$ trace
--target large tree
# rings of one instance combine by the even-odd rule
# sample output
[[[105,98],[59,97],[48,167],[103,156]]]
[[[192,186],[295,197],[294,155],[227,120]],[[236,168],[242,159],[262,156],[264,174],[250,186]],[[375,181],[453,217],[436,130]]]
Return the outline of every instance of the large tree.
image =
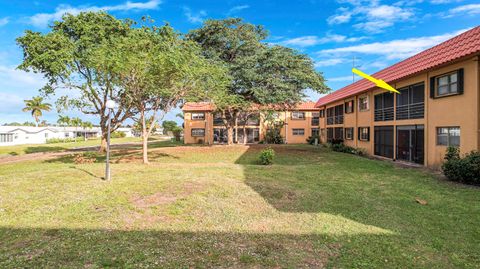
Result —
[[[225,89],[227,78],[226,71],[214,62],[203,57],[197,44],[191,41],[182,39],[168,24],[161,27],[150,27],[144,26],[130,31],[126,37],[120,37],[117,41],[113,50],[119,52],[118,59],[123,63],[119,66],[120,84],[138,114],[138,121],[142,127],[143,149],[143,162],[148,164],[148,139],[152,132],[154,127],[159,119],[163,119],[164,115],[184,100],[194,100],[213,89],[220,91]]]
[[[47,84],[41,90],[44,95],[53,95],[62,92],[67,94],[59,97],[58,102],[59,107],[68,108],[76,108],[86,114],[98,115],[102,134],[102,142],[100,150],[104,150],[106,145],[108,112],[105,105],[108,99],[113,99],[118,105],[111,120],[112,132],[118,128],[124,120],[131,117],[135,112],[130,99],[125,98],[125,89],[119,86],[119,67],[123,64],[118,58],[118,54],[112,49],[119,38],[127,36],[132,30],[132,22],[127,20],[119,20],[105,12],[83,12],[77,15],[64,15],[61,21],[54,22],[49,32],[45,33],[35,32],[28,30],[23,36],[18,38],[17,42],[23,50],[24,57],[19,69],[41,73],[47,80]]]
[[[305,90],[310,89],[317,92],[325,92],[329,89],[325,86],[322,74],[316,71],[312,60],[307,56],[289,48],[276,45],[269,45],[263,41],[268,37],[267,31],[261,26],[249,24],[238,18],[231,18],[222,20],[207,20],[201,28],[191,31],[186,37],[197,42],[202,48],[204,54],[207,58],[222,62],[227,68],[232,79],[227,91],[212,92],[209,96],[209,101],[213,102],[218,112],[222,114],[224,123],[228,131],[228,144],[233,143],[233,129],[236,120],[242,110],[247,110],[255,106],[260,106],[272,104],[281,104],[287,107],[294,105],[302,100],[305,96]]]

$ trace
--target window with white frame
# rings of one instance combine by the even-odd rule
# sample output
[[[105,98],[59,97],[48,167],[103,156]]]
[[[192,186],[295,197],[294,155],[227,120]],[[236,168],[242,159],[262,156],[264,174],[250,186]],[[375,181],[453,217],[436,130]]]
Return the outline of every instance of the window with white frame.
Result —
[[[292,111],[291,118],[295,120],[301,120],[305,119],[305,112],[297,111]]]
[[[192,127],[191,132],[192,137],[204,137],[205,135],[205,129],[203,128],[193,128]]]
[[[204,120],[205,118],[205,113],[201,112],[195,112],[191,114],[191,119],[194,120]]]
[[[460,127],[437,127],[437,145],[448,146],[452,146],[456,147],[460,146]]]
[[[354,128],[352,127],[350,128],[345,128],[345,140],[353,140],[354,134]]]
[[[359,111],[367,111],[369,108],[369,100],[368,96],[362,96],[360,97],[359,98]]]
[[[292,129],[292,134],[296,136],[304,136],[305,132],[305,130],[301,128],[296,128]]]

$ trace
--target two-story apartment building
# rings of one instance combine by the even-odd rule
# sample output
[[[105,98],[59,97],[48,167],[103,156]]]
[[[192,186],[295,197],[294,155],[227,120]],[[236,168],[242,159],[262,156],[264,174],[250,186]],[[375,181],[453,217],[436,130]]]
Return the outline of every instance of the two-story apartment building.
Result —
[[[198,103],[186,103],[182,108],[184,115],[184,143],[189,144],[223,144],[228,142],[228,134],[224,124],[221,114],[215,112],[214,104],[203,102]],[[293,108],[286,110],[279,108],[270,108],[273,119],[283,122],[283,126],[281,129],[281,135],[286,143],[306,143],[307,137],[319,134],[319,109],[315,108],[315,102],[302,102]],[[258,109],[250,109],[248,117],[239,116],[236,121],[235,127],[233,131],[233,139],[234,143],[257,143],[264,140],[267,124],[265,114]]]
[[[366,80],[360,80],[319,99],[316,106],[325,117],[320,120],[321,136],[322,143],[336,139],[343,139],[345,144],[364,149],[370,154],[395,160],[400,160],[438,168],[442,163],[447,146],[458,146],[462,153],[480,149],[480,26],[479,26],[378,72],[373,77],[384,80],[398,90],[401,94],[394,94],[378,88],[372,83]]]

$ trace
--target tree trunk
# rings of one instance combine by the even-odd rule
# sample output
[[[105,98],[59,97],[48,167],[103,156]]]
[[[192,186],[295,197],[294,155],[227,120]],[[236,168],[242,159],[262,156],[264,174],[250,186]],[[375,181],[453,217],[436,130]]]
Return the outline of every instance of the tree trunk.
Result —
[[[107,132],[102,132],[100,148],[99,149],[99,153],[104,153],[106,152],[107,144]]]
[[[143,111],[141,113],[142,131],[142,148],[143,162],[144,164],[148,164],[149,163],[148,156],[148,131],[147,129],[145,115]]]
[[[244,124],[243,129],[243,143],[244,145],[247,144],[247,139],[246,128]]]
[[[228,145],[232,145],[233,143],[233,127],[229,126],[227,126],[227,137],[228,135],[227,139],[228,137],[227,141],[228,139],[227,143]]]

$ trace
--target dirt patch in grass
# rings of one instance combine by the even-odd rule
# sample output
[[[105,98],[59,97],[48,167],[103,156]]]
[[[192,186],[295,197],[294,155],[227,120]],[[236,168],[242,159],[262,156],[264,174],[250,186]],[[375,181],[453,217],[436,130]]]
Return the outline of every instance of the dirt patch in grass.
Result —
[[[206,189],[206,185],[200,183],[186,182],[180,189],[168,188],[162,191],[147,195],[134,194],[130,199],[131,204],[134,206],[134,210],[124,216],[124,220],[128,228],[135,225],[135,223],[141,223],[142,228],[149,227],[160,221],[165,222],[173,221],[172,217],[168,215],[165,211],[168,205],[172,204],[181,199],[185,199],[189,196],[202,191]]]

